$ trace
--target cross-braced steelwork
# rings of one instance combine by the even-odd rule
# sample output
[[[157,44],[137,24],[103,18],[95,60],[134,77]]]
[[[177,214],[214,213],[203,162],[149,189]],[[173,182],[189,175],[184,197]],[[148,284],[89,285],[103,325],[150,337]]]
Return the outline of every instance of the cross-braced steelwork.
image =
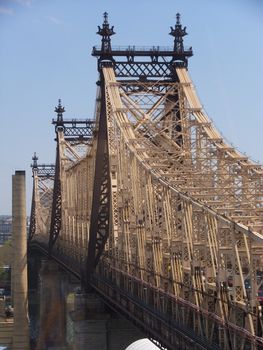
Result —
[[[55,172],[55,168],[54,164],[37,164],[38,158],[35,152],[32,158],[33,162],[31,166],[32,168],[33,184],[33,188],[32,203],[30,221],[29,240],[35,239],[41,242],[48,242],[48,229],[50,226],[50,221],[51,217],[50,212],[50,208],[52,204],[53,190]]]
[[[58,117],[56,121],[57,151],[49,244],[49,253],[82,278],[86,285],[95,289],[109,305],[129,319],[162,347],[186,349],[263,349],[262,332],[261,296],[263,292],[263,167],[255,164],[226,143],[202,108],[187,70],[188,59],[192,54],[192,49],[185,49],[183,39],[187,30],[181,26],[180,15],[170,33],[174,38],[174,48],[111,48],[111,37],[114,33],[105,14],[103,25],[97,33],[102,36],[101,49],[93,48],[93,55],[98,57],[99,79],[95,121],[86,121],[81,130],[73,127],[67,135],[67,126],[62,116],[64,111],[60,103],[56,110]],[[40,212],[36,210],[38,203],[35,180],[30,231],[35,232],[35,242],[45,230],[35,223]]]

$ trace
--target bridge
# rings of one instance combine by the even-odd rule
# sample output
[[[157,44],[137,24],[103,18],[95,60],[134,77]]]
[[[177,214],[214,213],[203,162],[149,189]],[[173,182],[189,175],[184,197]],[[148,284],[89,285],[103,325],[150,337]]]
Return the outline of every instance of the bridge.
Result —
[[[263,350],[262,326],[263,266],[263,168],[249,159],[227,143],[216,129],[202,107],[188,72],[188,60],[193,54],[192,48],[184,47],[186,28],[182,26],[179,13],[169,34],[173,37],[173,47],[113,47],[110,39],[115,33],[105,12],[104,20],[97,33],[101,38],[101,46],[93,48],[92,55],[97,58],[99,75],[94,119],[64,119],[65,110],[60,101],[55,109],[57,116],[52,122],[56,133],[56,164],[39,164],[37,156],[33,157],[33,191],[29,243],[29,247],[38,249],[79,278],[85,291],[95,291],[107,305],[130,321],[163,349],[248,349]]]

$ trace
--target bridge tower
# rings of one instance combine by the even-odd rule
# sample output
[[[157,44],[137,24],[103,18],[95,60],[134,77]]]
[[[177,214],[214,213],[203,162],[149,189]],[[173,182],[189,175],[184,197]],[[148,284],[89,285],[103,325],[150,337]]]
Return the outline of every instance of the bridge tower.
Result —
[[[102,68],[112,67],[115,73],[116,78],[121,82],[125,82],[125,90],[133,92],[136,90],[143,92],[143,85],[155,82],[161,79],[164,83],[163,87],[159,84],[159,89],[166,89],[165,83],[170,82],[180,82],[176,72],[176,67],[187,67],[189,57],[193,55],[192,48],[188,49],[184,49],[183,38],[186,34],[186,28],[182,28],[180,20],[180,14],[177,14],[177,21],[175,27],[171,27],[171,34],[174,38],[174,49],[168,51],[159,47],[154,47],[150,49],[144,48],[129,47],[125,49],[112,48],[111,43],[111,36],[115,34],[113,25],[111,29],[108,20],[108,15],[105,11],[103,24],[96,33],[102,37],[100,47],[94,47],[92,53],[98,60],[98,65],[99,79],[98,83],[99,89],[98,93],[100,104],[99,114],[97,118],[98,131],[96,161],[94,179],[90,232],[87,263],[87,282],[89,282],[89,277],[97,265],[104,248],[109,235],[110,216],[109,211],[112,199],[110,189],[113,179],[109,169],[109,155],[111,152],[108,148],[107,109],[107,100],[104,74]],[[168,129],[177,143],[180,144],[182,140],[180,121],[179,95],[177,92],[170,95],[168,91],[165,103],[167,111],[167,115],[162,121],[164,127]],[[111,155],[111,161],[114,162],[114,155]]]

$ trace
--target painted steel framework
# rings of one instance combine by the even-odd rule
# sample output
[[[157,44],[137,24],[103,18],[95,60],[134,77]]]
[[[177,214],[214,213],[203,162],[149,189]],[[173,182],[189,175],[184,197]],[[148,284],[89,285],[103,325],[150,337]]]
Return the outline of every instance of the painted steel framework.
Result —
[[[67,126],[63,119],[64,110],[60,103],[56,110],[58,116],[56,121],[57,151],[52,208],[47,216],[45,230],[39,223],[44,206],[39,199],[39,174],[33,166],[35,184],[32,204],[31,229],[35,242],[41,241],[45,232],[50,254],[81,277],[83,281],[103,296],[104,301],[131,320],[151,337],[170,350],[177,346],[181,349],[263,349],[260,292],[263,288],[263,218],[263,167],[255,164],[226,143],[202,108],[187,70],[187,59],[193,54],[191,49],[184,50],[183,41],[186,31],[181,25],[179,14],[170,34],[174,37],[174,49],[115,49],[111,47],[111,37],[114,33],[105,14],[103,25],[97,33],[102,36],[101,49],[93,48],[93,55],[98,57],[99,80],[95,118],[76,132],[72,121],[68,124],[75,130],[67,133]],[[136,61],[141,55],[146,59]]]
[[[33,237],[41,242],[47,240],[48,228],[50,224],[51,215],[50,208],[52,204],[55,169],[55,164],[37,164],[38,158],[35,152],[32,158],[33,162],[31,165],[32,169],[33,185],[32,204],[31,209],[30,223],[29,234],[29,241],[33,240]]]

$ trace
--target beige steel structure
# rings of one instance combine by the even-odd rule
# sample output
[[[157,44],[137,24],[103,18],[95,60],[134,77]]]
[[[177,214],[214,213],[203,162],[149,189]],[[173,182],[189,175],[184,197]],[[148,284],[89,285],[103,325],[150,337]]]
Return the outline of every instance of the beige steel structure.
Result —
[[[104,151],[108,158],[109,170],[109,184],[110,198],[109,235],[91,284],[106,298],[114,298],[114,289],[102,281],[110,281],[127,294],[132,295],[146,305],[152,305],[155,312],[172,315],[170,321],[192,331],[196,336],[206,340],[211,349],[262,349],[262,315],[259,295],[263,285],[263,171],[262,165],[255,164],[228,144],[215,128],[203,109],[186,68],[176,68],[177,82],[160,79],[133,82],[116,79],[114,69],[110,66],[102,68],[103,85],[98,90],[96,109],[96,125],[91,142],[67,141],[63,128],[57,128],[57,163],[61,193],[59,208],[61,215],[60,232],[54,244],[52,255],[70,257],[76,266],[84,266],[88,253],[95,167],[102,105],[106,106],[106,132]],[[34,172],[36,215],[36,227],[32,242],[42,242],[48,247],[51,211],[50,187],[43,187]],[[163,346],[176,345],[177,339],[164,330],[162,334]],[[152,319],[145,316],[142,322],[158,333],[158,328]],[[132,315],[137,306],[123,297],[122,302]],[[195,349],[210,348],[200,344]],[[193,348],[189,340],[185,348]],[[47,207],[44,197],[50,201]]]

